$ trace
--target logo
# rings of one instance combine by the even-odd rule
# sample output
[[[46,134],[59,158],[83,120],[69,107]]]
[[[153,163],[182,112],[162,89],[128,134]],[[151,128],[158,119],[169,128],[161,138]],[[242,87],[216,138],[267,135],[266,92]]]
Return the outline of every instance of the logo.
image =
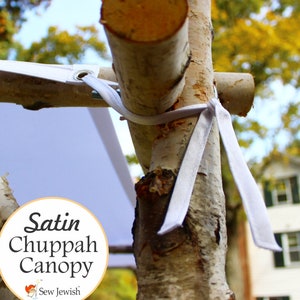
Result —
[[[108,245],[106,236],[101,225],[93,214],[80,204],[65,198],[42,198],[30,202],[22,206],[13,213],[2,228],[0,240],[0,273],[8,288],[20,299],[43,299],[85,299],[94,291],[101,281],[106,271],[108,259]]]
[[[38,299],[36,298],[37,296],[37,285],[31,285],[33,284],[26,286],[25,285],[25,290],[27,294],[27,296],[33,299]]]

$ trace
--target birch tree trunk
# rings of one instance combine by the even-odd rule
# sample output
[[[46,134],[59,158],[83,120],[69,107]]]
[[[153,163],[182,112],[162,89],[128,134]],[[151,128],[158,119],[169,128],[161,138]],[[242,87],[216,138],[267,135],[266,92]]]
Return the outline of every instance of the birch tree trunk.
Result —
[[[0,230],[1,230],[8,217],[18,208],[18,205],[16,201],[8,184],[8,182],[4,176],[3,176],[1,177],[0,178]],[[16,300],[19,299],[15,297],[6,286],[4,282],[0,276],[0,299],[7,300]]]
[[[138,291],[137,299],[234,299],[234,295],[230,290],[226,282],[225,269],[225,258],[227,245],[224,197],[222,189],[219,141],[218,131],[214,123],[205,152],[203,162],[198,173],[188,213],[182,227],[162,236],[157,235],[164,218],[184,153],[197,119],[193,117],[184,119],[159,126],[143,126],[135,124],[129,124],[138,157],[143,167],[148,173],[136,184],[137,200],[136,214],[133,228],[134,242],[134,252],[137,265]],[[213,95],[214,78],[211,55],[212,27],[210,17],[210,2],[206,0],[175,1],[107,1],[103,0],[101,21],[105,28],[112,52],[115,72],[121,89],[122,99],[127,108],[138,114],[153,114],[191,104],[207,102]],[[187,1],[189,6],[188,15],[188,41],[191,52],[188,62],[186,59],[188,46],[184,33],[187,20],[185,12]],[[164,65],[168,59],[169,69]],[[182,71],[177,73],[178,65]]]

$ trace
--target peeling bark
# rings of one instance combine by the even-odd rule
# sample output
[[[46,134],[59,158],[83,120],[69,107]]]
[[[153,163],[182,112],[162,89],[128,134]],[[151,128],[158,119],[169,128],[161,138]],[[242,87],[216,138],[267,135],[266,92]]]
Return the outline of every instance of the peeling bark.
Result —
[[[188,213],[183,226],[163,236],[158,236],[157,232],[162,224],[185,150],[198,117],[192,117],[156,126],[142,126],[130,123],[130,129],[138,157],[144,169],[150,171],[136,184],[137,200],[136,214],[133,228],[134,242],[134,252],[137,265],[138,291],[137,299],[195,299],[199,300],[220,299],[234,299],[234,295],[227,286],[225,272],[225,258],[227,247],[225,216],[225,203],[222,188],[220,160],[219,136],[215,123],[209,138],[201,168],[197,177]],[[214,77],[211,54],[212,28],[210,18],[210,2],[203,0],[194,1],[190,0],[188,18],[189,27],[187,36],[192,55],[189,59],[189,65],[182,80],[172,82],[185,82],[182,92],[175,100],[174,97],[181,89],[166,91],[159,82],[168,82],[171,71],[164,67],[165,59],[159,59],[160,47],[167,44],[170,39],[169,33],[162,39],[151,36],[152,53],[146,51],[150,44],[131,35],[131,31],[140,30],[132,25],[138,23],[127,20],[120,26],[120,18],[116,18],[113,12],[119,8],[122,12],[125,6],[137,1],[103,1],[101,20],[105,27],[113,56],[115,72],[120,85],[124,103],[131,111],[141,114],[152,114],[179,107],[209,101],[213,94]],[[161,18],[147,11],[139,10],[139,18],[149,24],[160,22]],[[158,1],[153,1],[151,5],[174,5],[173,14],[177,15],[176,5],[185,1]],[[170,62],[171,67],[177,64],[186,66],[184,55],[179,55],[176,62]],[[185,43],[177,43],[166,53],[177,53]],[[180,38],[180,32],[184,32],[185,24],[179,30],[176,24],[173,39]],[[163,28],[162,24],[157,27],[157,37],[161,37]],[[138,5],[142,6],[151,1],[140,0]],[[162,90],[162,101],[157,101],[157,96]],[[107,10],[114,17],[110,20],[107,16]],[[147,59],[139,59],[146,53]],[[177,78],[183,74],[177,70]],[[155,74],[159,74],[157,82]],[[174,83],[169,88],[174,89]],[[147,32],[140,35],[147,36]],[[186,24],[186,21],[178,23]],[[127,21],[131,24],[126,26]],[[130,32],[125,32],[129,28]]]
[[[233,299],[234,295],[229,289],[226,282],[225,273],[226,238],[225,207],[223,199],[223,192],[221,187],[220,160],[218,142],[218,132],[214,126],[205,155],[204,160],[211,163],[205,174],[199,173],[195,185],[189,211],[183,226],[161,237],[156,234],[162,224],[171,194],[172,184],[176,177],[171,171],[158,169],[147,174],[136,186],[138,201],[137,200],[136,217],[133,232],[135,238],[134,243],[134,249],[137,265],[138,286],[139,288],[138,299]]]

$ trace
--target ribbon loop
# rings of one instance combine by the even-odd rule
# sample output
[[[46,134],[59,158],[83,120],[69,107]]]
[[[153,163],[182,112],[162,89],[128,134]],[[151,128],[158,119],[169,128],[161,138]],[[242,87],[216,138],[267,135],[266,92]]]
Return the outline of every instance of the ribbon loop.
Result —
[[[206,107],[207,109],[207,104],[199,104],[183,107],[179,109],[172,111],[167,112],[157,115],[145,116],[147,115],[139,115],[135,114],[130,111],[124,106],[120,97],[118,93],[112,88],[105,81],[94,76],[89,74],[81,78],[85,83],[97,91],[108,104],[126,119],[132,122],[142,125],[155,125],[167,123],[178,119],[187,117],[193,115],[199,115]]]

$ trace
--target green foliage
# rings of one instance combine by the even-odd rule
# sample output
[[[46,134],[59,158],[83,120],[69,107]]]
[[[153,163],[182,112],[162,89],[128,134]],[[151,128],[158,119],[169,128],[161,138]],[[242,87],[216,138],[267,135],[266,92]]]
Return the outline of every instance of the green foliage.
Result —
[[[11,19],[16,26],[20,26],[26,19],[24,16],[24,13],[29,10],[37,10],[37,8],[42,9],[48,8],[51,3],[51,0],[6,0],[0,2],[0,12],[5,11],[9,12],[10,16]]]
[[[300,83],[300,41],[298,37],[300,30],[299,24],[300,14],[300,1],[282,0],[275,1],[269,0],[252,0],[248,1],[238,0],[233,1],[227,0],[212,0],[212,14],[215,36],[213,48],[214,67],[216,71],[231,72],[249,72],[254,76],[256,87],[256,95],[269,98],[271,97],[270,81],[279,80],[285,84],[290,84],[297,88]],[[291,99],[281,110],[281,123],[275,128],[265,127],[255,119],[234,119],[235,129],[242,147],[246,148],[257,138],[264,139],[273,145],[270,149],[278,147],[284,149],[281,137],[285,134],[286,146],[299,137],[299,100]],[[264,100],[265,106],[272,105],[269,101]]]
[[[288,83],[298,86],[300,78],[300,41],[298,38],[299,32],[300,6],[299,1],[268,1],[256,0],[246,1],[238,0],[234,1],[226,0],[212,0],[213,12],[213,22],[215,30],[215,39],[213,44],[214,66],[217,71],[250,72],[254,75],[257,86],[265,86],[272,80],[279,77],[284,83]]]
[[[13,34],[15,33],[15,28],[13,23],[7,10],[0,10],[0,59],[6,59],[8,53],[11,46]]]
[[[81,60],[87,50],[92,49],[103,56],[106,49],[105,44],[98,39],[98,30],[93,26],[77,27],[77,30],[75,34],[71,34],[67,31],[59,31],[57,27],[52,26],[48,30],[48,34],[38,42],[34,42],[27,50],[22,47],[18,47],[16,53],[17,51],[16,60],[31,61],[50,64],[57,63],[73,64]]]
[[[132,300],[136,299],[137,287],[136,277],[132,270],[126,269],[108,269],[103,280],[99,286],[91,296],[86,300]]]
[[[244,148],[248,148],[256,138],[266,138],[269,129],[262,125],[256,120],[248,118],[244,119],[240,119],[236,117],[233,120],[233,125],[236,133],[237,132],[238,133],[239,141],[240,146]]]
[[[300,32],[299,22],[300,18],[300,1],[284,0],[273,1],[269,0],[251,0],[247,1],[241,0],[212,0],[212,15],[214,30],[213,55],[214,63],[214,70],[222,72],[248,72],[254,76],[256,87],[256,95],[271,97],[270,82],[278,79],[285,84],[290,84],[297,88],[300,82],[300,41],[298,37]],[[234,118],[233,121],[235,130],[238,136],[240,145],[246,149],[256,140],[260,139],[272,144],[270,157],[274,157],[280,150],[292,155],[299,155],[300,147],[299,135],[300,129],[299,102],[292,98],[281,110],[281,122],[275,129],[268,126],[264,126],[254,118]],[[237,234],[237,224],[240,220],[245,218],[242,209],[240,197],[234,183],[228,167],[226,156],[222,150],[222,165],[223,187],[226,199],[226,211],[229,242]],[[262,100],[266,106],[273,105],[271,101]],[[275,117],[266,114],[265,119]],[[281,139],[285,135],[285,146]]]
[[[288,130],[291,136],[291,141],[293,140],[300,131],[300,113],[299,102],[297,103],[289,103],[285,109],[285,110],[282,115],[282,129],[287,130]]]
[[[126,155],[126,159],[128,164],[132,165],[133,164],[138,164],[139,162],[135,154],[129,154],[131,155]]]
[[[214,26],[219,28],[224,28],[234,26],[236,18],[241,19],[249,18],[250,15],[254,13],[258,13],[260,9],[264,2],[263,0],[249,0],[245,6],[245,0],[237,0],[233,1],[227,0],[216,0],[212,1],[213,11],[213,16]]]
[[[24,21],[26,21],[24,15],[27,10],[31,10],[44,9],[50,5],[51,0],[8,0],[4,1],[0,1],[0,59],[7,59],[11,49],[14,45],[13,36],[21,26]]]
[[[287,154],[290,154],[288,155],[293,156],[300,157],[300,139],[295,139],[297,140],[294,140],[290,143],[286,149]]]
[[[12,21],[11,20],[9,12],[6,10],[0,10],[0,40],[1,42],[5,41],[7,42],[11,41],[12,37],[16,30],[15,29]]]
[[[62,31],[55,27],[49,27],[47,36],[38,41],[31,44],[28,50],[13,40],[14,35],[26,20],[25,15],[26,11],[32,11],[41,12],[51,4],[51,0],[7,0],[0,2],[0,59],[7,59],[9,55],[13,52],[16,60],[31,61],[43,63],[57,63],[72,64],[81,61],[86,51],[90,49],[95,51],[99,56],[104,56],[106,50],[104,42],[99,41],[99,34],[98,29],[94,26],[77,27],[76,32],[72,34],[66,31]]]

